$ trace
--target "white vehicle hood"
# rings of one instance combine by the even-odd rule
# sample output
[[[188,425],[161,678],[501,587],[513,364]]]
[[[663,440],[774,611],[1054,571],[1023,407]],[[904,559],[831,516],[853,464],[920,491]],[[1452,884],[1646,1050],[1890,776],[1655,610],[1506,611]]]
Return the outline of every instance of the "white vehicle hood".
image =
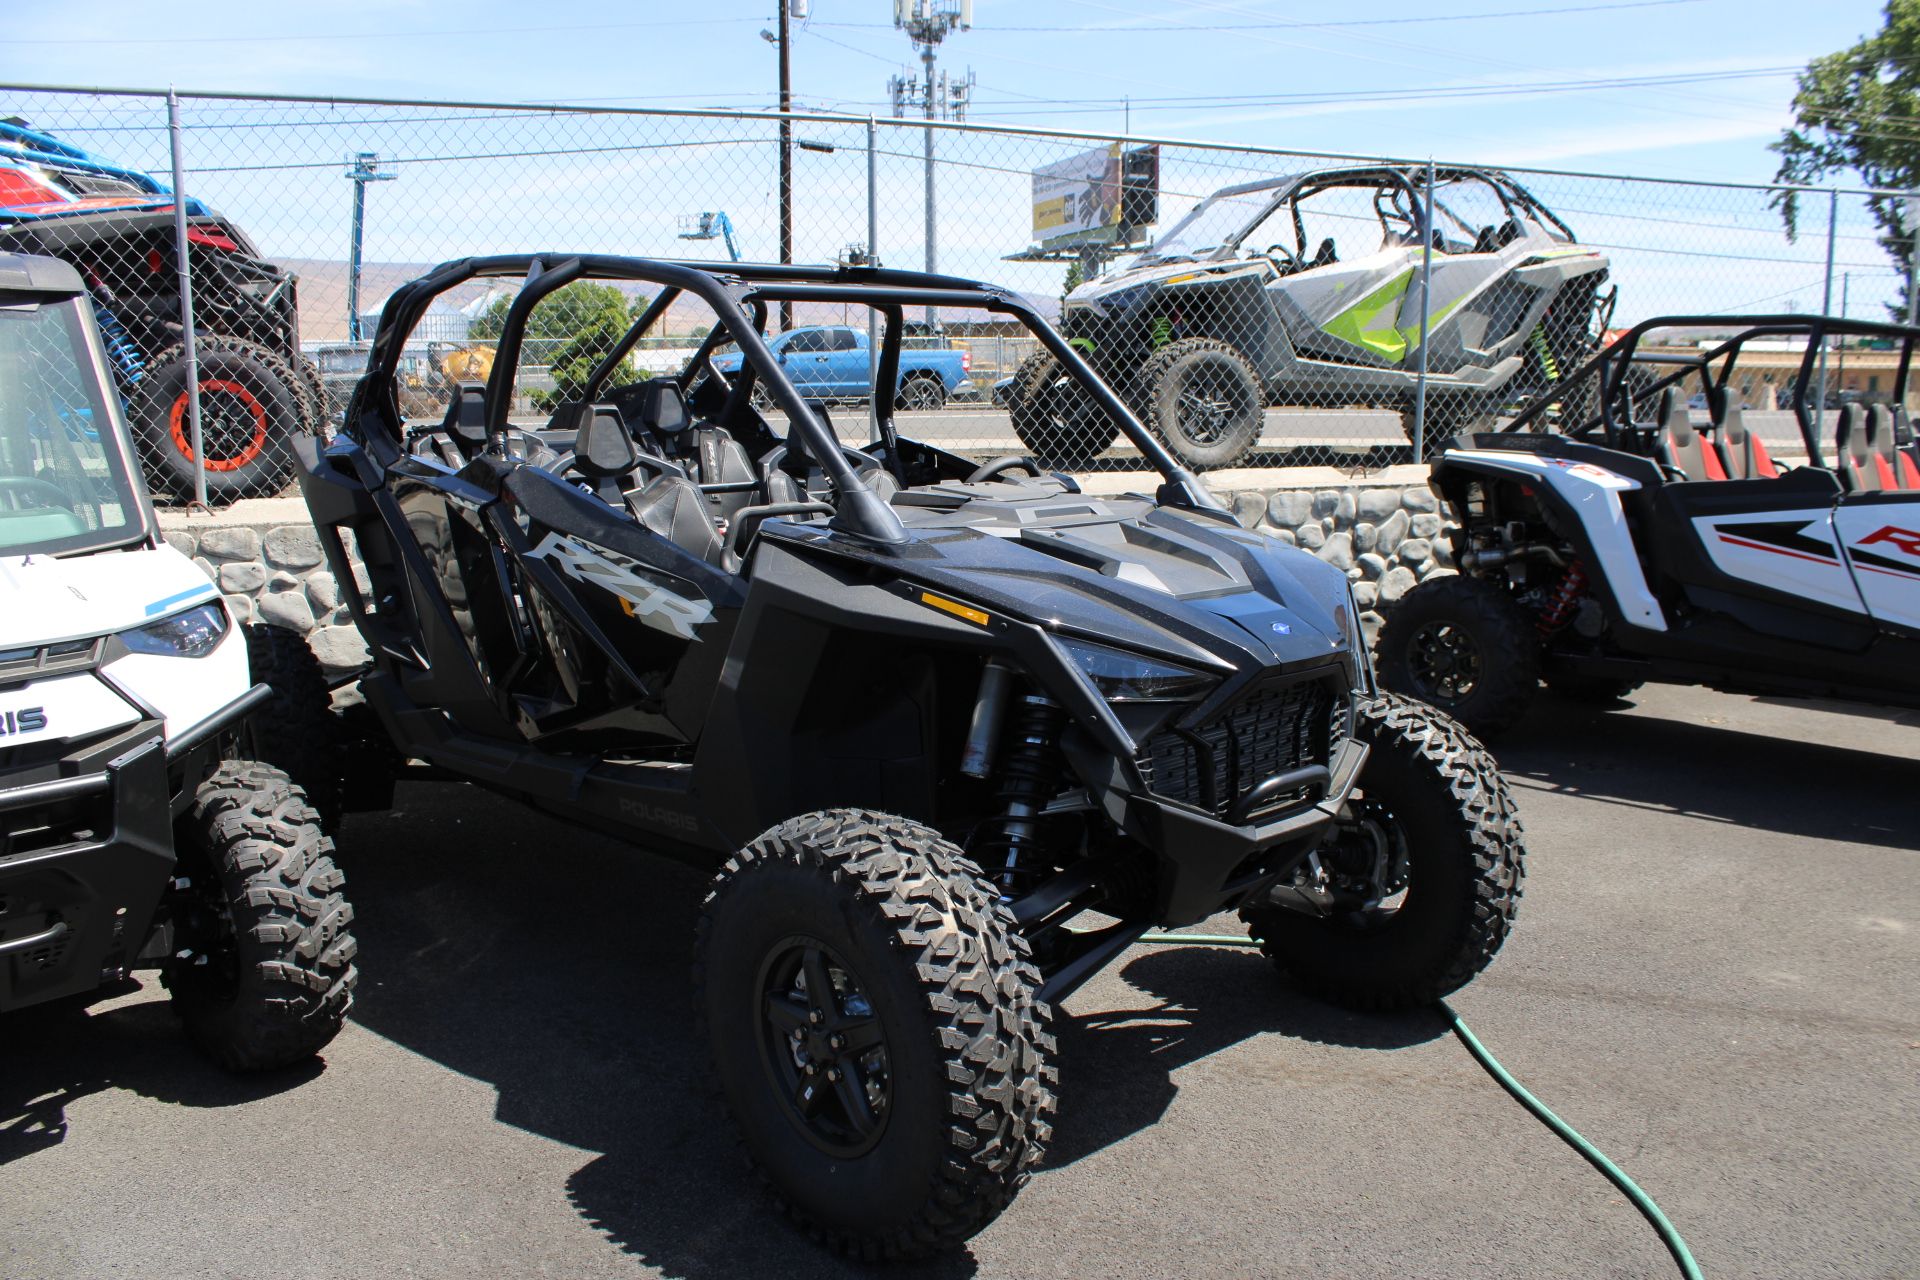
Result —
[[[147,623],[199,601],[218,598],[217,588],[193,562],[169,545],[140,544],[125,550],[96,552],[59,558],[44,555],[0,557],[0,596],[8,606],[0,612],[0,651],[37,646],[117,632]]]

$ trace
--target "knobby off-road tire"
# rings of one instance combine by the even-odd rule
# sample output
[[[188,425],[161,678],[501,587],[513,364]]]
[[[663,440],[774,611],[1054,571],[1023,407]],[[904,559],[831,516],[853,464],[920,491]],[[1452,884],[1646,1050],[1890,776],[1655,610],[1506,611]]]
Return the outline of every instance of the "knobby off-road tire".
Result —
[[[1031,1174],[1050,1136],[1055,1077],[1049,1009],[1034,997],[1042,980],[1010,915],[976,865],[932,830],[899,818],[862,810],[833,810],[796,817],[767,831],[723,866],[706,900],[696,939],[695,1008],[711,1039],[714,1074],[755,1171],[788,1215],[824,1243],[867,1260],[910,1258],[957,1246],[998,1216]],[[828,974],[816,983],[793,974]],[[843,1035],[840,1053],[826,1036]]]
[[[1391,1010],[1427,1004],[1462,987],[1489,964],[1512,929],[1524,878],[1523,831],[1512,797],[1487,751],[1456,723],[1424,704],[1389,694],[1362,705],[1357,732],[1372,749],[1358,782],[1366,806],[1379,820],[1397,824],[1409,853],[1407,887],[1398,909],[1380,919],[1338,915],[1321,918],[1270,903],[1251,904],[1240,912],[1267,957],[1317,996],[1354,1009]]]
[[[329,833],[337,830],[342,810],[344,755],[339,721],[331,709],[331,698],[321,666],[304,637],[280,626],[256,623],[243,626],[253,681],[266,683],[274,690],[270,699],[250,716],[243,734],[249,756],[280,768],[302,789]]]
[[[192,1041],[222,1067],[236,1071],[268,1070],[310,1057],[335,1038],[351,1005],[357,945],[348,928],[354,915],[341,890],[345,879],[332,860],[332,843],[320,828],[316,812],[282,771],[255,761],[225,761],[197,789],[193,805],[178,827],[178,874],[190,878],[198,905],[179,922],[175,946],[195,954],[171,961],[161,974]]]
[[[1265,397],[1260,380],[1246,358],[1229,343],[1207,338],[1186,338],[1158,348],[1142,366],[1136,378],[1143,420],[1182,462],[1198,470],[1232,466],[1256,445],[1264,420]]]
[[[278,491],[291,473],[293,436],[310,431],[309,407],[299,379],[283,359],[256,345],[229,338],[202,338],[197,346],[207,492],[210,498],[231,499],[249,495],[267,496]],[[194,493],[194,461],[184,346],[175,345],[159,353],[138,386],[131,405],[132,427],[153,484],[183,498]]]
[[[1008,394],[1008,406],[1014,432],[1032,455],[1046,466],[1071,469],[1082,466],[1109,449],[1120,436],[1120,430],[1085,390],[1064,371],[1056,358],[1043,350],[1030,355],[1018,368]]]
[[[1386,614],[1375,650],[1380,682],[1387,688],[1439,708],[1481,738],[1491,738],[1523,717],[1536,694],[1539,678],[1537,635],[1529,617],[1498,584],[1465,575],[1447,575],[1418,584]]]
[[[1492,425],[1495,405],[1493,398],[1484,393],[1434,393],[1425,405],[1425,439],[1420,455],[1422,461],[1432,461],[1443,447],[1457,436]],[[1410,402],[1401,412],[1403,432],[1411,445],[1418,437],[1417,412]]]

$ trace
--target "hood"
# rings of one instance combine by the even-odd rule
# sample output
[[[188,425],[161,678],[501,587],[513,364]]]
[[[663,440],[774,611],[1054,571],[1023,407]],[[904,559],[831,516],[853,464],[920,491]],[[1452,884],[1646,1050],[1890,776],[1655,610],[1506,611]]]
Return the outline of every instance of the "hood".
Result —
[[[1119,300],[1118,296],[1153,285],[1169,286],[1204,280],[1209,281],[1236,274],[1249,274],[1263,277],[1272,274],[1271,267],[1262,260],[1232,258],[1221,261],[1183,260],[1149,264],[1115,271],[1080,286],[1067,295],[1063,305],[1067,308],[1089,307],[1095,309]]]
[[[886,568],[953,597],[1066,634],[1220,671],[1316,666],[1341,657],[1354,641],[1346,575],[1312,555],[1208,515],[1156,506],[1145,497],[1091,498],[1058,490],[1033,497],[1034,485],[948,484],[912,491],[912,505],[895,505],[916,541],[901,554],[887,557]],[[850,540],[838,540],[837,549],[857,557],[869,554]]]
[[[0,558],[0,598],[7,600],[7,608],[0,612],[0,650],[10,650],[108,634],[136,627],[203,600],[219,598],[215,586],[193,562],[170,546],[143,544],[133,548],[64,557],[42,555]]]

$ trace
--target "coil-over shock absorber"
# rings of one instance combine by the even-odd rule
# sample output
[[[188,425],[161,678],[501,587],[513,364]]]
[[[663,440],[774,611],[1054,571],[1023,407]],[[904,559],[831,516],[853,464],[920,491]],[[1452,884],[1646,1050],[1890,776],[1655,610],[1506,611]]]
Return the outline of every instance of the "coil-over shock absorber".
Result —
[[[996,868],[1004,891],[1012,897],[1046,869],[1038,844],[1038,814],[1059,789],[1064,767],[1058,741],[1066,714],[1054,700],[1035,692],[1009,698],[1010,670],[991,662],[984,671],[962,770],[977,778],[997,775],[999,812],[976,830],[970,849],[984,868]],[[994,771],[992,745],[997,739],[1002,746],[1000,767]]]

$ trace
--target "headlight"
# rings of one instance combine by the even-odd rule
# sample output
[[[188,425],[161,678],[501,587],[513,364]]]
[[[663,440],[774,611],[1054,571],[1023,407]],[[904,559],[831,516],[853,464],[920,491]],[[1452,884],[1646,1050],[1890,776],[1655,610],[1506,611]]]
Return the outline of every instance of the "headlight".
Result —
[[[214,651],[228,628],[228,617],[222,604],[216,601],[176,613],[139,629],[121,633],[120,638],[130,652],[174,657],[201,658]]]
[[[1106,701],[1113,702],[1145,702],[1190,701],[1206,693],[1218,683],[1218,677],[1166,662],[1079,640],[1059,639],[1059,643]]]

